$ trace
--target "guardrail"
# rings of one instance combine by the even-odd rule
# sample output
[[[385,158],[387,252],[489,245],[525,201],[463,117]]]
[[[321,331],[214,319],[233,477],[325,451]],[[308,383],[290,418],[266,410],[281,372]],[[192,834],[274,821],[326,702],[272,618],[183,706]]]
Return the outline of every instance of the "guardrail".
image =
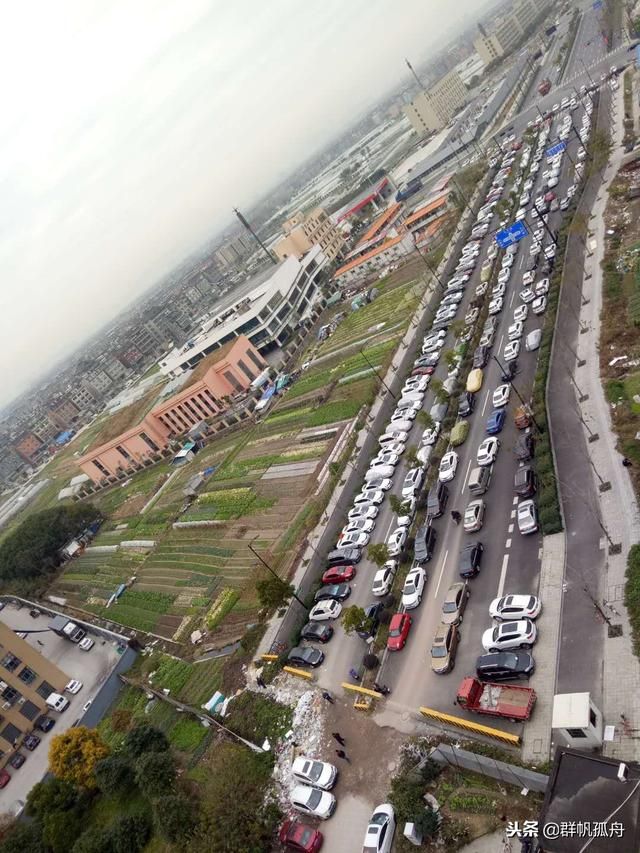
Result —
[[[445,728],[451,727],[465,731],[472,735],[485,737],[502,742],[508,745],[518,747],[521,743],[521,737],[459,717],[441,712],[425,707],[420,707],[419,711],[421,715],[428,719],[441,724]]]

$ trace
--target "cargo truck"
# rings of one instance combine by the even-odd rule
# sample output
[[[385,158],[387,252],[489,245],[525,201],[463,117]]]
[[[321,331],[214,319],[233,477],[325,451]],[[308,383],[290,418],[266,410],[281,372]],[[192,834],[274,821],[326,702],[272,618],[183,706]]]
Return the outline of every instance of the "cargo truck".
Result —
[[[75,623],[64,616],[56,616],[49,624],[49,629],[64,638],[76,643],[80,642],[85,637],[86,632]]]
[[[456,704],[470,712],[491,716],[506,718],[516,721],[523,721],[529,719],[536,700],[536,694],[532,688],[516,685],[511,685],[492,683],[484,683],[473,677],[466,677],[460,684],[456,698]]]

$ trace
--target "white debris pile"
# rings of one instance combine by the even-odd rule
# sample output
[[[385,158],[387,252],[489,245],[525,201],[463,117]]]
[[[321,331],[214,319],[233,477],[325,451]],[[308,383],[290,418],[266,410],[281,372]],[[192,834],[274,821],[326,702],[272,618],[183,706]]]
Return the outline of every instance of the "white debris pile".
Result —
[[[292,764],[297,755],[326,760],[325,750],[323,749],[324,731],[323,700],[319,692],[307,689],[301,690],[292,688],[307,685],[293,685],[289,683],[282,686],[271,685],[276,689],[269,691],[273,698],[286,704],[295,704],[291,729],[285,736],[284,740],[276,746],[274,773],[278,798],[283,811],[291,807],[289,793],[294,784],[291,775]],[[296,700],[288,701],[294,691],[299,694]]]

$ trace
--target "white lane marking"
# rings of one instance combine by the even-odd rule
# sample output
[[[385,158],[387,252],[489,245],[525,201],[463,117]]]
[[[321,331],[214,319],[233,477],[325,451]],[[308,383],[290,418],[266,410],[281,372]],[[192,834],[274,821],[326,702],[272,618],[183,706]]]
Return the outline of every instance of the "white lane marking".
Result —
[[[442,562],[440,573],[435,591],[434,595],[437,596],[439,588],[442,578],[448,555],[448,549],[444,555]]]
[[[518,496],[514,496],[513,499],[512,503],[514,506],[517,505],[518,501]]]
[[[512,522],[508,527],[508,532],[509,534],[513,533],[514,528],[514,524]]]
[[[500,339],[498,346],[498,351],[502,351],[502,346],[504,339],[504,333],[503,333]]]
[[[481,412],[481,417],[484,416],[485,411],[489,397],[490,393],[488,390],[487,392]]]
[[[473,460],[469,460],[465,475],[463,481],[462,487],[460,492],[461,496],[464,493],[469,475],[471,466],[471,461]]]
[[[514,511],[513,509],[510,515],[511,520],[512,519],[516,517],[517,512],[514,508]]]
[[[516,291],[514,289],[514,291],[512,294],[509,305],[510,309],[512,306],[516,295]]]
[[[510,548],[512,543],[512,539],[510,538],[508,538],[505,543],[505,548],[508,549]]]
[[[505,583],[506,579],[507,568],[509,559],[509,555],[505,554],[503,557],[502,566],[499,583],[497,594],[498,598],[502,597]]]
[[[383,542],[386,542],[388,538],[392,528],[396,525],[396,521],[394,516],[391,521],[384,537]]]

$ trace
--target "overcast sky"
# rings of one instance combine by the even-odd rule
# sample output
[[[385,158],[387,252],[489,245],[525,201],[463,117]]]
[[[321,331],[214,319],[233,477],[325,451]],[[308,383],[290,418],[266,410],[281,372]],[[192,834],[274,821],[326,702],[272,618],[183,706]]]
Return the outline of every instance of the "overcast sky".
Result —
[[[479,0],[305,0],[66,0],[38,0],[4,6],[0,39],[0,71],[3,91],[0,115],[0,261],[1,405],[20,393],[57,359],[69,352],[228,222],[232,206],[248,207],[311,152],[340,133],[356,115],[407,74],[403,58],[418,60],[457,28],[471,24],[479,13]]]

